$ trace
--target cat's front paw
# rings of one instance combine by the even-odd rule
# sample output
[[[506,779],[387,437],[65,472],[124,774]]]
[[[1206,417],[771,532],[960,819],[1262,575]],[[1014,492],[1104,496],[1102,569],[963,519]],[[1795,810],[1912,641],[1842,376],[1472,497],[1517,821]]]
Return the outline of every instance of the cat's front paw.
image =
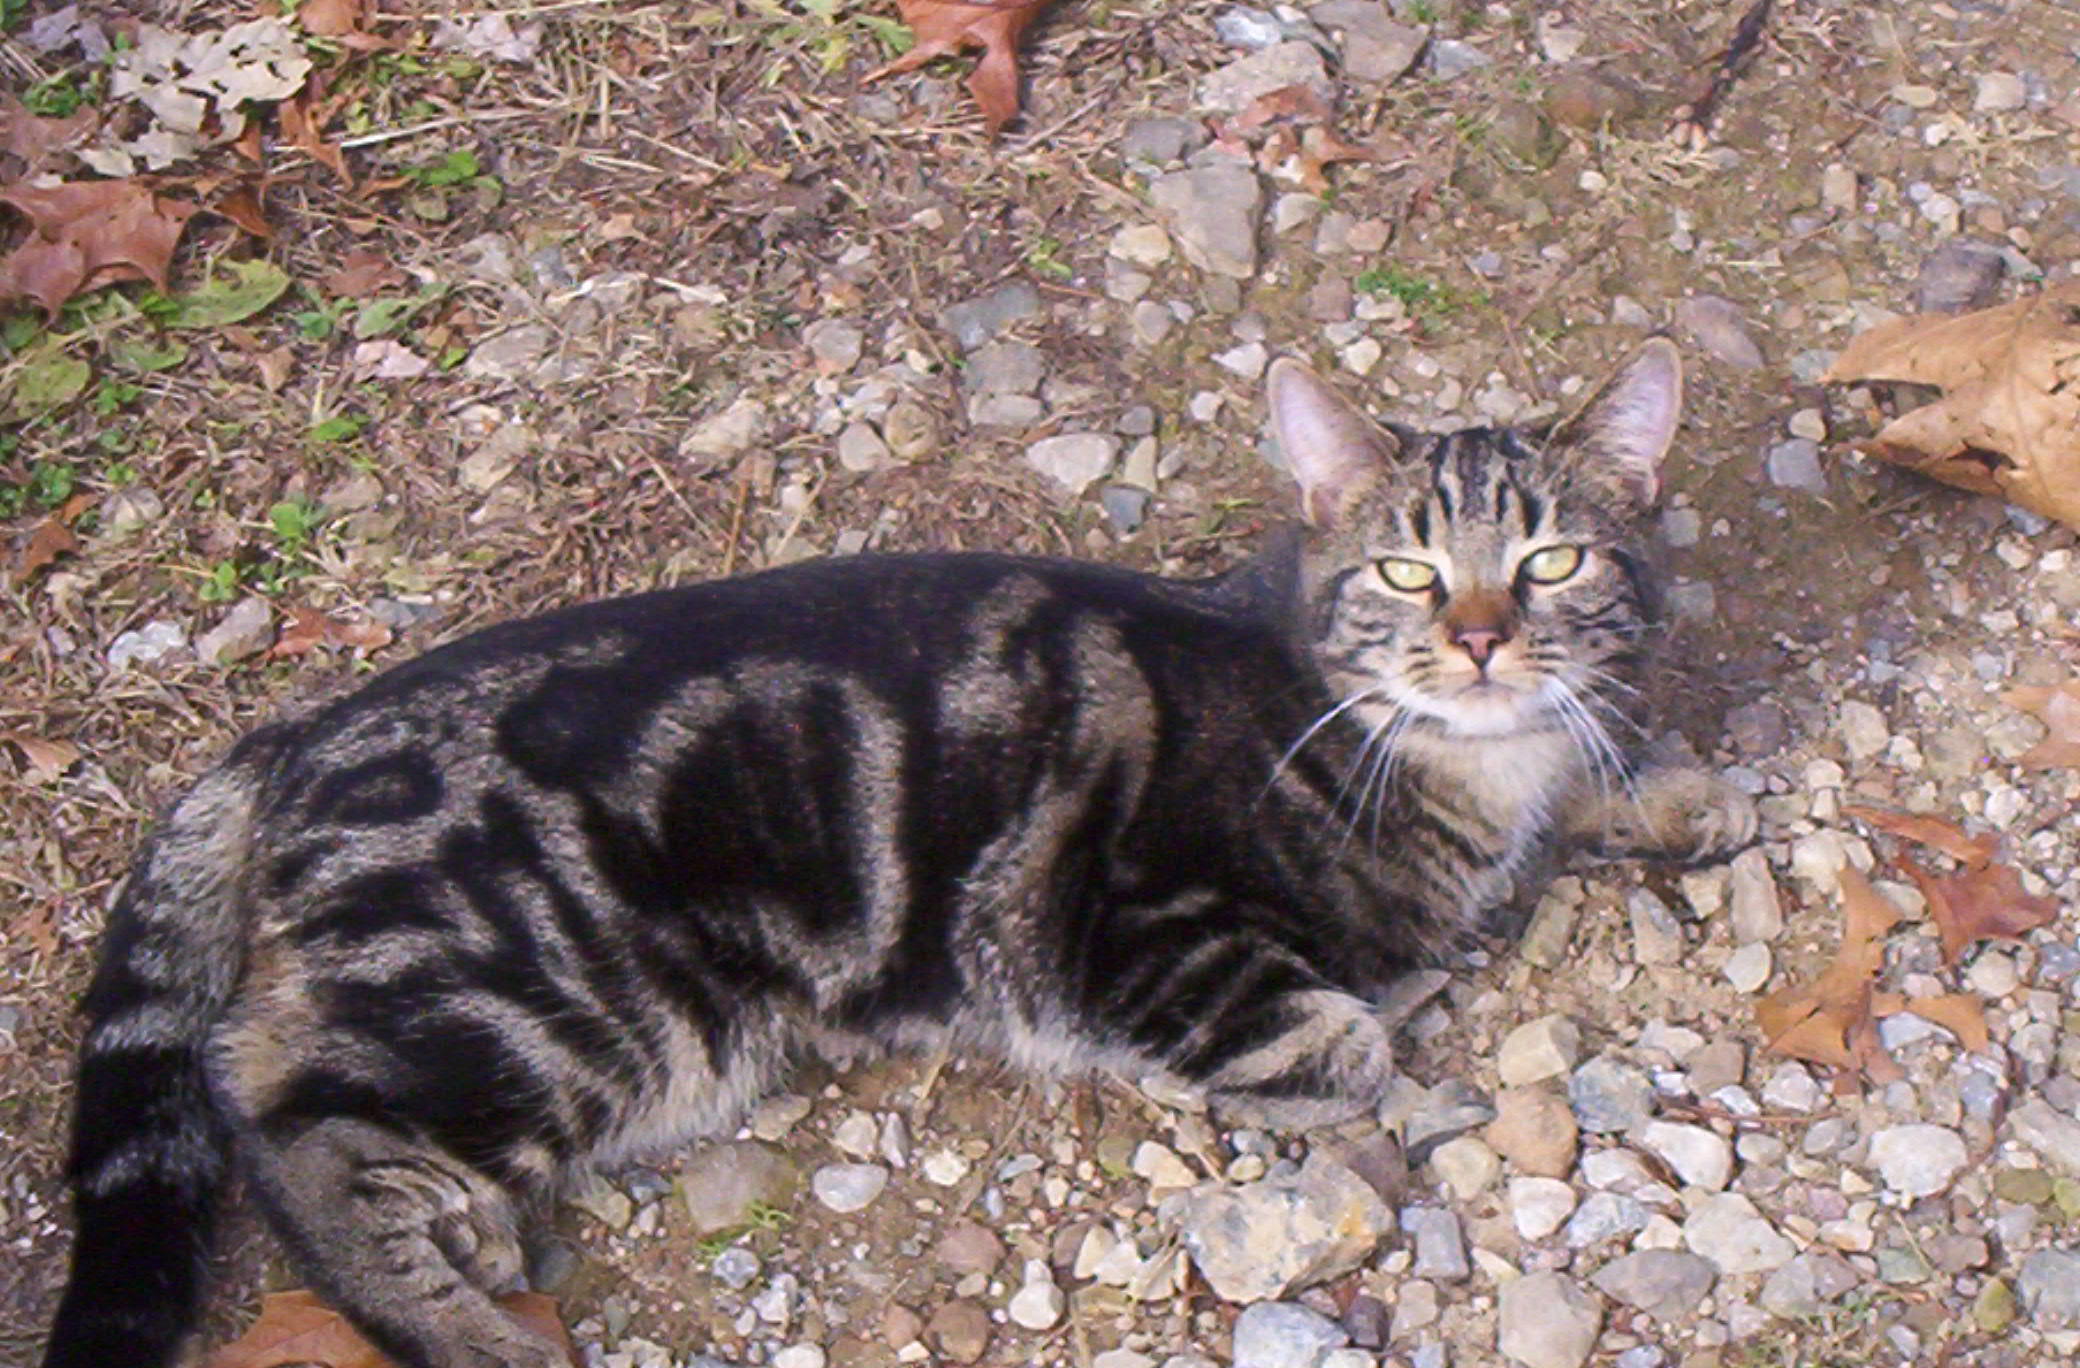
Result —
[[[1630,791],[1591,806],[1572,823],[1572,834],[1599,853],[1615,856],[1645,856],[1697,864],[1727,858],[1755,841],[1760,823],[1753,798],[1705,770],[1687,768],[1653,770],[1641,775]]]
[[[1753,844],[1759,835],[1759,813],[1753,797],[1714,776],[1699,773],[1704,788],[1693,800],[1686,824],[1691,846],[1687,854],[1673,850],[1669,854],[1694,862],[1705,863],[1726,859]]]

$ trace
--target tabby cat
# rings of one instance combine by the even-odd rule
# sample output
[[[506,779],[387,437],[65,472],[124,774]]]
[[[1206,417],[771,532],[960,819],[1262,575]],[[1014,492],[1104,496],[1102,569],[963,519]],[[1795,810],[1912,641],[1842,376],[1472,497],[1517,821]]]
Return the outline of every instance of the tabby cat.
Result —
[[[1394,1059],[1376,1003],[1397,974],[1474,934],[1528,864],[1569,831],[1687,858],[1720,855],[1753,836],[1747,800],[1695,770],[1629,771],[1655,600],[1640,543],[1679,410],[1679,357],[1659,338],[1638,349],[1576,418],[1546,439],[1480,428],[1439,436],[1378,428],[1297,362],[1272,367],[1268,397],[1305,526],[1253,562],[1210,581],[1172,581],[1079,562],[976,554],[838,558],[573,608],[484,630],[396,668],[339,702],[250,734],[167,814],[116,902],[88,1000],[72,1164],[79,1232],[47,1368],[154,1368],[171,1360],[194,1321],[212,1216],[233,1150],[301,1272],[376,1343],[413,1368],[550,1368],[557,1355],[490,1300],[521,1275],[519,1224],[577,1170],[727,1128],[811,1037],[954,1045],[1026,1064],[1178,1076],[1226,1106],[1283,1124],[1312,1124],[1374,1105]]]

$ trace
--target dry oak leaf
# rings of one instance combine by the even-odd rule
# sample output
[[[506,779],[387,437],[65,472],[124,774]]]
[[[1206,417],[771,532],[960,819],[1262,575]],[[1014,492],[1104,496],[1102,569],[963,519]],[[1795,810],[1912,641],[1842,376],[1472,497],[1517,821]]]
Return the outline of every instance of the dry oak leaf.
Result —
[[[39,186],[16,184],[0,190],[0,200],[29,218],[32,233],[0,260],[0,297],[23,297],[36,301],[52,319],[67,300],[99,285],[130,279],[143,279],[164,290],[173,254],[186,223],[199,206],[165,199],[135,180],[103,180]]]
[[[2048,736],[2016,759],[2023,768],[2037,769],[2080,766],[2080,678],[2053,687],[2023,686],[2002,693],[2002,700],[2011,707],[2036,715],[2049,729]]]
[[[344,1319],[329,1309],[311,1292],[299,1290],[265,1295],[259,1319],[237,1340],[214,1351],[202,1368],[287,1368],[291,1365],[321,1368],[396,1368],[395,1362],[367,1343]],[[497,1299],[511,1317],[556,1345],[574,1365],[577,1361],[553,1299],[536,1293],[514,1293]]]
[[[1809,984],[1790,986],[1756,1000],[1756,1013],[1769,1049],[1777,1053],[1832,1066],[1850,1086],[1858,1071],[1881,1083],[1901,1076],[1897,1064],[1885,1053],[1877,1037],[1873,1012],[1874,982],[1884,960],[1884,937],[1899,920],[1899,910],[1850,865],[1839,873],[1845,921],[1842,945],[1825,970]]]
[[[1939,934],[1945,965],[1956,965],[1970,946],[1981,939],[2018,939],[2031,930],[2055,921],[2059,908],[2053,899],[2026,894],[2014,866],[1998,865],[1938,875],[1903,856],[1897,861],[1924,894]]]
[[[1881,1018],[1903,1013],[1913,1015],[1949,1030],[1959,1038],[1969,1052],[1982,1052],[1988,1048],[1990,1036],[1980,999],[1969,994],[1955,993],[1912,999],[1889,993],[1878,993],[1873,995],[1872,1016]]]
[[[987,131],[993,138],[1019,111],[1017,47],[1021,34],[1050,0],[983,0],[977,3],[959,3],[955,0],[896,0],[900,17],[912,30],[916,45],[898,59],[868,74],[868,82],[913,70],[940,56],[954,54],[968,47],[981,47],[985,52],[966,82],[984,116]]]
[[[287,610],[291,622],[280,634],[268,653],[272,659],[305,655],[321,645],[346,647],[366,652],[376,650],[390,643],[394,636],[387,626],[370,618],[349,622],[336,619],[308,606],[292,605]]]
[[[1898,416],[1862,447],[1873,454],[1974,492],[2000,496],[2042,515],[2080,528],[2080,280],[2067,280],[2030,299],[1956,316],[1906,317],[1885,322],[1852,339],[1822,378],[1827,382],[1893,381],[1935,385],[1946,391],[1941,399]]]
[[[51,739],[17,731],[0,732],[0,741],[12,744],[22,755],[24,777],[34,784],[54,784],[81,756],[80,748],[68,741]]]
[[[29,112],[19,99],[11,95],[0,96],[0,149],[26,163],[26,174],[35,173],[54,152],[81,142],[98,128],[102,116],[96,108],[84,105],[66,118],[39,117]]]
[[[61,506],[46,516],[31,535],[22,552],[14,577],[16,586],[23,584],[61,555],[78,552],[80,545],[70,526],[96,501],[94,494],[75,494]]]
[[[1991,862],[1999,847],[1999,837],[1991,833],[1971,835],[1954,823],[1931,815],[1894,812],[1858,804],[1843,806],[1843,814],[1859,819],[1874,828],[1937,850],[1972,868],[1981,868]]]

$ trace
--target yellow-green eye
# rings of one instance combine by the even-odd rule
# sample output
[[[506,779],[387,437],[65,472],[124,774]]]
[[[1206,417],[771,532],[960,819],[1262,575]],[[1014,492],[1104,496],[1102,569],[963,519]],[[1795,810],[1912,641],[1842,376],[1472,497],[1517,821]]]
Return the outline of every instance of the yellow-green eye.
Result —
[[[1438,576],[1435,567],[1422,561],[1400,558],[1383,558],[1377,564],[1378,571],[1389,587],[1402,592],[1414,593],[1428,590],[1436,584]]]
[[[1544,548],[1529,555],[1521,563],[1521,572],[1531,582],[1543,584],[1557,584],[1573,576],[1581,568],[1583,557],[1580,548],[1572,545],[1558,545]]]

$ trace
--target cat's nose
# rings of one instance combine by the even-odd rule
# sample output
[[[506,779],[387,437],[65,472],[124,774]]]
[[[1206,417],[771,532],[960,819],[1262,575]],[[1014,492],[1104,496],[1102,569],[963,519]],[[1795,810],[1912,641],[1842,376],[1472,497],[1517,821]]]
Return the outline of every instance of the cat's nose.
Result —
[[[1454,629],[1450,634],[1453,643],[1463,649],[1475,664],[1484,669],[1495,651],[1508,637],[1503,631],[1486,627],[1463,627]]]

